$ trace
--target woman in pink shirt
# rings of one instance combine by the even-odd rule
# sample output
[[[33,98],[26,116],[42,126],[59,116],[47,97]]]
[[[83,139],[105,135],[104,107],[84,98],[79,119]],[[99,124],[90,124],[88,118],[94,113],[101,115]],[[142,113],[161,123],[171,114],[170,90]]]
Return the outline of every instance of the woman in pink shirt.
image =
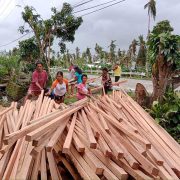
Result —
[[[77,89],[77,93],[78,91],[77,96],[78,100],[80,100],[86,97],[86,96],[90,96],[91,94],[91,93],[90,89],[86,83],[87,81],[87,75],[85,74],[83,74],[81,78],[82,78],[82,83],[78,84]]]
[[[33,72],[32,76],[32,80],[30,86],[28,90],[27,96],[25,97],[25,101],[32,96],[39,96],[41,94],[41,90],[43,90],[46,86],[46,85],[48,78],[47,72],[43,69],[43,64],[41,62],[37,62],[36,65],[36,70]]]

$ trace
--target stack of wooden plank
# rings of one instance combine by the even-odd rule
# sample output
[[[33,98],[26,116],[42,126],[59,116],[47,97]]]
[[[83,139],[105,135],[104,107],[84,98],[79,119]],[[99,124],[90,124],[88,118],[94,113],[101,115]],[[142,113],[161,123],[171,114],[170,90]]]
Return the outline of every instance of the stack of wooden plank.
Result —
[[[77,179],[81,178],[86,179],[126,179],[130,176],[136,179],[180,179],[180,147],[172,137],[162,128],[133,100],[123,91],[113,91],[112,95],[95,98],[81,100],[69,106],[55,104],[54,101],[46,97],[41,94],[37,101],[27,101],[25,105],[18,110],[16,109],[17,104],[13,102],[11,106],[0,113],[0,179],[61,179],[70,178]]]

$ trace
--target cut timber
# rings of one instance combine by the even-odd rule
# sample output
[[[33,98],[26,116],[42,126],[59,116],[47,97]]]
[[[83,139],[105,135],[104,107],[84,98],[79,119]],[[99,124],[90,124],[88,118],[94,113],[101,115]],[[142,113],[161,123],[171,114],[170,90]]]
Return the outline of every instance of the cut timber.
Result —
[[[124,146],[124,148],[125,146],[128,150],[134,157],[138,162],[140,162],[144,170],[148,172],[150,174],[157,176],[159,171],[155,166],[151,163],[143,156],[130,144],[122,137],[119,134],[118,138]]]
[[[109,144],[110,148],[117,158],[122,158],[123,156],[123,152],[120,148],[120,147],[116,145],[116,144],[107,132],[101,127],[99,123],[98,124],[96,119],[94,119],[93,114],[94,113],[90,113],[86,108],[84,108],[86,112],[91,119],[94,123],[98,129],[101,133],[101,134],[107,143]]]
[[[61,120],[70,116],[75,112],[82,108],[82,106],[77,106],[79,107],[73,108],[66,113],[65,113],[62,115],[60,111],[59,114],[56,114],[56,117],[59,117],[53,120],[52,119],[52,117],[46,118],[45,117],[38,121],[38,122],[31,124],[30,125],[23,128],[18,131],[12,133],[5,137],[4,142],[6,144],[8,144],[14,142],[18,139],[24,136],[33,131],[34,131],[34,129],[38,128],[44,125],[51,120],[53,121],[49,122],[54,125],[51,126],[55,126],[54,124],[58,124]],[[60,115],[62,116],[59,116]]]
[[[73,136],[74,128],[76,123],[77,113],[74,113],[71,123],[71,124],[69,128],[68,135],[67,133],[66,139],[63,146],[63,153],[67,153],[69,151]]]
[[[85,147],[81,141],[79,139],[76,134],[77,133],[73,133],[73,142],[78,152],[83,153],[85,151]]]
[[[86,171],[87,174],[89,174],[87,175],[91,177],[91,179],[98,180],[100,179],[92,170],[86,162],[81,156],[75,149],[72,145],[71,147],[71,151],[70,149],[71,152],[78,161]]]
[[[109,128],[107,123],[103,116],[99,113],[98,112],[99,119],[106,132],[110,133],[109,132]]]
[[[106,157],[112,157],[112,152],[105,140],[104,140],[102,136],[101,136],[98,141],[99,144],[101,148],[101,150]]]
[[[62,156],[60,156],[60,159],[64,165],[68,170],[74,179],[75,180],[76,180],[80,179],[79,175],[75,172],[73,168],[67,160]]]
[[[58,129],[57,127],[57,129],[50,139],[50,140],[46,146],[46,149],[48,152],[52,150],[54,145],[55,145],[62,134],[67,124],[68,124],[69,118],[65,119],[60,125]]]
[[[57,167],[55,160],[53,156],[52,152],[47,152],[47,157],[49,165],[51,176],[52,180],[62,180],[62,178]]]
[[[96,107],[91,103],[89,103],[90,107],[94,109],[96,111],[102,114],[109,122],[115,126],[121,131],[127,135],[140,143],[143,143],[141,144],[145,145],[146,148],[149,149],[151,148],[151,144],[139,136],[135,133],[134,132],[130,132],[129,129],[125,128],[127,127],[122,126],[120,122],[116,121],[100,109]]]
[[[90,144],[90,148],[96,149],[97,145],[97,143],[94,137],[90,124],[88,119],[84,111],[82,109],[81,113],[82,111],[82,117],[83,117],[82,121],[84,121],[86,131],[88,139]]]
[[[46,160],[46,156],[45,147],[42,151],[41,156],[40,169],[41,175],[41,179],[43,180],[47,180],[47,173]]]
[[[15,107],[10,107],[6,109],[1,112],[0,113],[0,118],[2,116],[14,108]]]

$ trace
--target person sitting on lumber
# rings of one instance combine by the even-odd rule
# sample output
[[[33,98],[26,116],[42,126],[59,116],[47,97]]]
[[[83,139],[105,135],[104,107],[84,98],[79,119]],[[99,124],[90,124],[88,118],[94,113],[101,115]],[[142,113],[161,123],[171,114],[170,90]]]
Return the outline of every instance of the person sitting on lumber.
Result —
[[[37,62],[36,65],[36,70],[33,72],[32,76],[32,80],[30,86],[28,90],[27,96],[26,96],[24,101],[26,102],[26,100],[33,96],[39,96],[41,94],[41,90],[45,89],[48,78],[47,72],[43,69],[43,64],[41,62]]]
[[[106,95],[111,88],[112,86],[112,83],[110,75],[108,72],[108,70],[105,66],[102,70],[102,83],[104,87],[104,88]]]
[[[78,91],[77,96],[78,100],[80,100],[86,97],[87,95],[89,97],[91,94],[90,88],[88,87],[87,82],[87,75],[85,74],[83,74],[81,78],[82,79],[82,83],[78,84],[77,87],[77,93]]]
[[[68,80],[64,79],[63,76],[63,72],[59,71],[58,71],[56,75],[56,80],[53,82],[51,87],[48,93],[45,94],[47,95],[51,95],[55,101],[55,102],[59,104],[64,102],[65,95],[68,91]]]

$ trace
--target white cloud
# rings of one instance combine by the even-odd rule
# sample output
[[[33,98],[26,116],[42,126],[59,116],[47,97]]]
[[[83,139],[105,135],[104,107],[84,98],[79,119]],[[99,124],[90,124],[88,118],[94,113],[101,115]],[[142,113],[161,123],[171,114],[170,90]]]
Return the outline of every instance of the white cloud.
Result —
[[[144,10],[144,6],[149,0],[127,0],[124,2],[114,6],[87,16],[82,17],[84,21],[83,23],[76,33],[74,44],[68,43],[68,47],[69,47],[71,51],[74,51],[76,46],[80,47],[81,52],[86,49],[86,47],[94,48],[96,42],[106,49],[110,43],[111,40],[116,40],[116,44],[122,49],[127,49],[134,38],[138,39],[138,36],[142,34],[146,38],[147,30],[147,24],[148,18],[147,13],[147,9]],[[179,34],[180,26],[180,22],[178,19],[180,16],[180,1],[178,0],[168,1],[170,0],[157,0],[157,14],[156,21],[151,23],[151,28],[157,21],[168,19],[173,27],[174,27],[175,33]],[[21,8],[16,7],[10,14],[10,15],[1,22],[0,23],[0,46],[9,42],[15,39],[21,35],[17,30],[19,26],[23,25],[23,22],[21,18]],[[50,10],[53,5],[59,8],[62,7],[62,1],[56,0],[21,0],[17,3],[21,3],[23,7],[22,1],[26,4],[33,6],[37,11],[44,18],[48,18],[51,14]],[[97,0],[76,9],[78,10],[98,4],[102,2],[106,2],[109,0]],[[17,43],[13,43],[12,45],[0,48],[0,50],[12,48],[12,47],[17,45]],[[66,0],[73,5],[81,1],[79,0]],[[57,51],[59,48],[56,43],[54,46]],[[86,12],[83,12],[76,15],[84,14]]]

